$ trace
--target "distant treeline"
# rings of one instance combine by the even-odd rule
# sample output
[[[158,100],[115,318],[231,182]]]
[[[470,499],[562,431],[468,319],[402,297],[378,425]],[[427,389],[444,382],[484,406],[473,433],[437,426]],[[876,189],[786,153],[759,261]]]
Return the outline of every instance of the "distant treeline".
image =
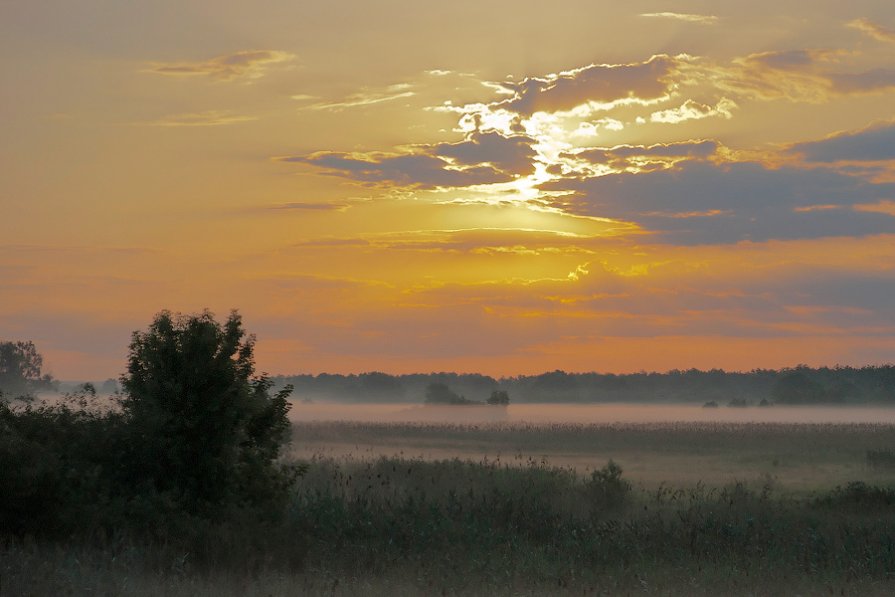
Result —
[[[538,375],[497,378],[479,374],[442,373],[391,375],[379,372],[346,375],[332,374],[279,376],[272,379],[277,386],[294,385],[294,399],[355,402],[424,402],[429,384],[444,384],[453,392],[469,400],[486,401],[495,390],[506,391],[513,403],[530,402],[598,403],[603,402],[674,402],[759,404],[762,400],[778,404],[895,403],[895,365],[884,366],[816,368],[800,366],[778,370],[757,369],[749,372],[728,372],[721,370],[675,370],[663,373],[604,374],[600,373],[568,373],[559,370]]]

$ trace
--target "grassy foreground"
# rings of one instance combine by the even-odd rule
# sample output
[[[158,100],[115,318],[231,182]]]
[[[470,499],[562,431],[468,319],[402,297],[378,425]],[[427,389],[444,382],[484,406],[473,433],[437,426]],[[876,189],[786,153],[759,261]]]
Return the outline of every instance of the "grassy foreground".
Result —
[[[360,595],[477,594],[502,595],[590,594],[885,595],[895,592],[895,491],[890,484],[853,482],[812,490],[786,491],[772,476],[757,477],[748,483],[643,483],[605,461],[589,470],[555,466],[536,458],[461,460],[361,454],[308,458],[308,471],[292,491],[284,517],[267,521],[232,513],[221,524],[189,523],[147,535],[108,531],[54,539],[13,538],[0,545],[0,595]],[[312,443],[392,436],[425,438],[447,447],[473,441],[538,449],[548,445],[602,454],[608,449],[638,446],[644,456],[671,451],[682,471],[694,455],[713,446],[720,454],[737,445],[781,451],[807,460],[798,466],[821,466],[831,457],[854,463],[854,471],[880,476],[892,472],[885,448],[893,430],[878,426],[804,428],[799,433],[767,426],[700,429],[639,426],[608,429],[564,427],[560,429],[424,428],[346,424],[329,424],[295,429]]]

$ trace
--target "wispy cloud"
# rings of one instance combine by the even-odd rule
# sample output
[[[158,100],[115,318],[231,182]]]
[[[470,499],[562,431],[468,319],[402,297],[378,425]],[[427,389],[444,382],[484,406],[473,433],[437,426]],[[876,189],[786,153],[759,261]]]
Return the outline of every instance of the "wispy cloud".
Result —
[[[703,24],[715,24],[718,20],[718,16],[670,12],[659,12],[657,13],[642,13],[638,16],[650,18],[658,18],[675,20]]]
[[[341,100],[337,101],[312,103],[301,107],[302,109],[317,110],[340,111],[346,109],[362,107],[379,104],[413,96],[415,95],[411,85],[406,83],[401,83],[388,86],[383,90],[365,90],[352,94]],[[293,99],[300,101],[307,101],[314,98],[305,94],[293,95]]]
[[[715,106],[700,103],[690,99],[686,100],[680,107],[653,112],[650,116],[650,121],[656,123],[666,123],[675,124],[690,120],[698,120],[714,116],[720,116],[727,119],[733,118],[731,110],[737,107],[737,104],[728,98],[721,98]]]
[[[206,77],[222,81],[229,81],[241,78],[255,79],[264,75],[268,67],[275,64],[288,62],[296,57],[292,54],[284,51],[268,50],[248,50],[219,56],[203,61],[153,62],[145,72],[166,76],[177,77]]]
[[[292,211],[346,211],[351,205],[345,202],[288,202],[290,203],[279,204],[267,206],[265,209],[269,210]]]
[[[221,126],[258,120],[255,116],[237,114],[229,111],[211,110],[209,111],[177,114],[165,116],[153,121],[142,123],[151,126],[174,127],[192,127]]]
[[[893,43],[895,43],[895,30],[882,26],[866,18],[860,18],[848,22],[847,26],[858,30],[879,41]]]

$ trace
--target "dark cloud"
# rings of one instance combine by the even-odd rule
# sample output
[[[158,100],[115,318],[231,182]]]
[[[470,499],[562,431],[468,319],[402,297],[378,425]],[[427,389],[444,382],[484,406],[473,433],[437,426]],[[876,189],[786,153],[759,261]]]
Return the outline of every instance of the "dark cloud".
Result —
[[[645,62],[619,65],[591,65],[554,76],[525,78],[520,82],[505,82],[500,84],[514,94],[514,98],[498,103],[499,106],[520,114],[529,115],[539,111],[552,112],[569,110],[590,101],[605,103],[634,98],[645,100],[655,99],[666,96],[673,85],[672,76],[683,59],[666,55],[657,55]]]
[[[822,140],[795,144],[790,147],[790,151],[802,155],[807,162],[864,161],[895,160],[895,123],[889,122],[876,124],[860,131],[844,132]]]
[[[363,158],[353,157],[349,154],[337,152],[319,152],[306,156],[294,156],[279,158],[279,161],[310,164],[324,169],[327,173],[362,182],[377,183],[387,183],[402,186],[424,188],[447,187],[462,187],[483,184],[492,184],[512,180],[512,176],[490,166],[477,166],[461,169],[455,169],[445,160],[434,156],[422,154],[387,155],[366,156]]]
[[[473,132],[464,141],[414,146],[414,153],[393,155],[381,154],[357,156],[339,152],[320,152],[305,156],[292,156],[277,158],[281,161],[311,164],[324,169],[329,173],[364,182],[393,184],[403,186],[424,188],[445,187],[458,187],[506,182],[533,172],[536,153],[532,148],[533,139],[523,135],[505,136],[496,132],[483,133]]]
[[[613,218],[636,223],[667,241],[682,244],[729,243],[745,240],[793,239],[832,236],[860,236],[869,234],[895,232],[895,219],[884,214],[856,211],[851,208],[856,204],[877,202],[895,195],[895,185],[870,183],[862,179],[827,170],[809,170],[794,168],[771,169],[757,163],[716,164],[704,161],[688,161],[674,168],[649,172],[613,174],[579,180],[557,181],[544,185],[544,191],[570,191],[571,195],[562,198],[563,208],[574,213]]]
[[[597,164],[614,162],[620,159],[625,159],[637,157],[666,159],[681,158],[707,158],[715,154],[720,146],[719,142],[712,140],[701,140],[662,144],[656,144],[648,146],[640,145],[621,145],[610,148],[598,148],[586,150],[573,155],[576,157]]]
[[[756,65],[779,70],[802,69],[813,65],[820,59],[830,54],[823,51],[802,49],[800,50],[776,51],[765,52],[749,55],[741,61],[745,64]]]
[[[526,175],[533,172],[533,161],[536,155],[532,147],[536,140],[526,136],[520,135],[506,137],[496,132],[474,133],[467,140],[455,143],[442,143],[432,146],[430,151],[433,155],[452,159],[463,166],[471,166],[486,163],[508,174]]]

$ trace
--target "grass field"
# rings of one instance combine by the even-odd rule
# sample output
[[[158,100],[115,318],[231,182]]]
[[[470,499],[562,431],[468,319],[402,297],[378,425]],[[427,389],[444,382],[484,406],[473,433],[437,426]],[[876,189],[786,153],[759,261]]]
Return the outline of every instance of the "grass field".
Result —
[[[294,424],[291,457],[311,465],[294,492],[287,515],[275,528],[247,533],[239,528],[212,529],[185,542],[141,544],[125,538],[66,545],[21,541],[0,547],[0,595],[550,595],[554,594],[633,595],[890,595],[895,591],[895,426],[867,424],[670,423],[576,425],[301,422]],[[606,465],[609,459],[622,465],[623,474]]]
[[[773,481],[778,492],[804,494],[859,480],[872,484],[895,484],[895,467],[870,466],[867,451],[895,449],[895,426],[875,424],[706,423],[593,424],[478,424],[294,422],[293,456],[304,459],[323,457],[350,460],[367,460],[387,455],[428,460],[458,458],[476,461],[495,461],[516,467],[534,462],[573,469],[584,475],[613,459],[624,467],[626,478],[643,489],[653,489],[663,484],[678,487],[692,486],[700,482],[714,487],[739,482],[750,484]]]

